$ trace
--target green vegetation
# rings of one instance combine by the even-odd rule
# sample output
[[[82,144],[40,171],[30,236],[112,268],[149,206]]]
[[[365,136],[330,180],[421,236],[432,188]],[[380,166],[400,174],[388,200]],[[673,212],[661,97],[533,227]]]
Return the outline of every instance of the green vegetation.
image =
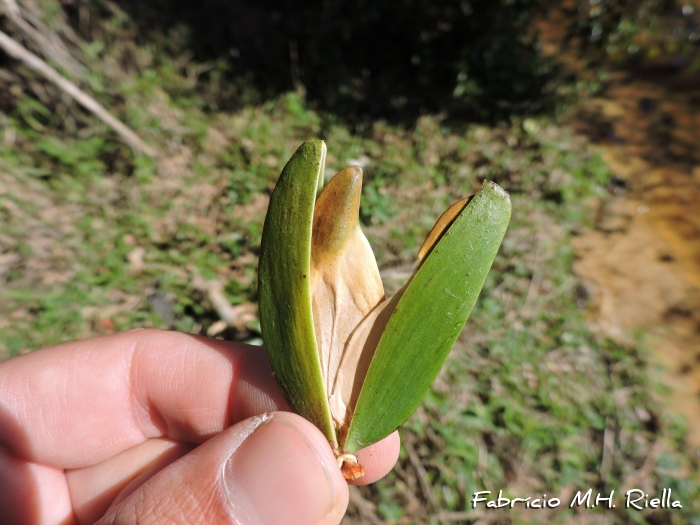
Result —
[[[441,114],[425,115],[406,125],[379,118],[347,124],[349,119],[310,103],[302,89],[262,95],[244,71],[238,72],[222,59],[193,59],[189,29],[179,24],[143,33],[127,14],[109,2],[97,3],[84,18],[46,0],[40,2],[47,25],[70,40],[86,71],[74,79],[164,155],[158,160],[136,156],[104,125],[27,69],[6,59],[0,127],[0,356],[7,357],[59,342],[145,325],[207,334],[220,318],[202,282],[220,280],[225,298],[233,305],[255,304],[257,255],[268,196],[284,163],[303,140],[322,137],[329,145],[328,174],[358,161],[366,166],[361,218],[390,290],[409,272],[425,234],[445,207],[479,188],[484,177],[495,181],[511,192],[514,213],[510,229],[472,317],[430,395],[404,429],[402,459],[388,479],[356,492],[347,522],[430,523],[529,523],[570,522],[577,518],[622,523],[698,523],[698,487],[693,477],[696,462],[684,447],[682,424],[662,409],[644,345],[626,347],[601,338],[589,329],[585,314],[586,289],[572,273],[570,238],[588,223],[611,175],[593,148],[551,116],[511,116],[494,125],[445,123]],[[578,512],[568,509],[569,496],[591,487],[596,493],[635,487],[657,494],[669,487],[684,509],[640,512],[600,507]],[[502,489],[508,496],[557,496],[564,502],[556,511],[470,511],[472,492]],[[259,323],[251,319],[245,326],[223,332],[227,338],[259,341]]]
[[[588,2],[562,2],[560,8],[565,14],[568,26],[568,38],[578,41],[591,62],[602,60],[619,64],[628,64],[657,73],[663,71],[676,73],[681,72],[693,73],[700,69],[700,59],[698,55],[700,40],[697,6],[687,0],[640,0],[633,2],[617,0],[593,0]]]

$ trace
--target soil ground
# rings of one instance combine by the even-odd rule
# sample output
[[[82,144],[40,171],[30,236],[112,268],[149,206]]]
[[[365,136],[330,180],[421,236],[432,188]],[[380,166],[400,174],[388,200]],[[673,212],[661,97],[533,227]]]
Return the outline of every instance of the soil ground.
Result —
[[[612,197],[599,204],[593,229],[583,230],[573,242],[578,258],[573,270],[586,282],[587,309],[592,328],[625,344],[637,343],[639,334],[650,335],[644,342],[652,347],[660,379],[668,388],[667,406],[685,418],[688,429],[688,442],[700,452],[700,72],[687,68],[682,57],[665,55],[643,61],[612,73],[599,94],[583,100],[573,111],[570,119],[575,128],[589,137],[602,148],[603,155],[614,175],[609,190]],[[596,78],[588,44],[579,38],[568,38],[574,18],[562,8],[554,8],[536,24],[545,53],[563,60],[568,70],[580,78]],[[596,60],[606,62],[599,52]]]
[[[611,337],[628,341],[635,330],[641,328],[653,335],[651,343],[659,363],[663,365],[665,382],[670,388],[669,406],[685,417],[689,428],[689,443],[700,448],[700,271],[700,90],[684,76],[655,75],[658,69],[639,72],[615,73],[602,95],[585,102],[577,109],[579,127],[599,142],[615,176],[610,191],[614,196],[599,208],[594,229],[583,233],[574,244],[580,256],[574,270],[588,282],[591,294],[590,317],[595,327]]]

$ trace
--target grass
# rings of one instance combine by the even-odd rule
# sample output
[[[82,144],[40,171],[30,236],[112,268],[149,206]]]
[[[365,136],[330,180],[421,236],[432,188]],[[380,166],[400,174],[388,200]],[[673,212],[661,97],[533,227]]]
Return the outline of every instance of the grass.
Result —
[[[404,450],[401,464],[384,483],[361,490],[364,498],[379,502],[374,513],[389,523],[470,522],[480,517],[488,522],[541,523],[588,519],[623,523],[659,520],[670,523],[686,523],[694,514],[695,483],[687,478],[687,468],[692,468],[682,454],[683,425],[665,413],[654,393],[654,378],[649,372],[649,358],[642,345],[630,348],[600,338],[590,331],[585,316],[585,288],[570,271],[574,254],[567,240],[590,220],[593,202],[604,197],[604,185],[609,177],[608,168],[584,140],[549,122],[529,120],[498,129],[475,127],[462,136],[441,132],[435,122],[427,119],[419,123],[413,135],[417,181],[425,180],[425,152],[434,152],[438,165],[448,159],[478,159],[465,165],[462,160],[436,171],[461,175],[439,179],[439,188],[451,197],[428,192],[412,194],[404,188],[387,187],[407,212],[381,227],[368,228],[376,245],[392,245],[400,224],[410,224],[410,216],[428,216],[456,195],[468,193],[475,181],[482,177],[495,179],[512,193],[514,219],[473,315],[434,389],[403,430]],[[555,511],[493,511],[468,513],[474,491],[501,489],[510,497],[558,496],[564,503]],[[622,492],[639,486],[649,493],[671,487],[684,497],[687,513],[646,513],[622,510]],[[614,489],[618,495],[617,509],[596,508],[577,512],[567,507],[577,490],[607,493]],[[412,241],[405,241],[392,260],[383,259],[385,265],[399,264]],[[358,520],[368,518],[359,511]]]
[[[0,155],[0,356],[8,357],[60,342],[143,326],[207,333],[219,318],[199,282],[218,278],[231,305],[255,304],[257,255],[268,196],[284,163],[303,140],[320,136],[329,144],[328,174],[358,160],[366,165],[361,218],[388,287],[394,289],[410,269],[425,234],[446,206],[477,189],[484,178],[495,180],[512,194],[514,214],[512,224],[472,317],[428,398],[402,431],[403,447],[400,462],[387,479],[354,492],[347,523],[372,522],[403,523],[599,523],[698,523],[696,464],[685,449],[683,424],[664,410],[643,340],[629,348],[600,337],[587,326],[585,287],[570,270],[575,254],[568,240],[587,225],[611,175],[591,145],[551,117],[515,118],[496,126],[470,125],[446,127],[439,116],[423,116],[411,128],[377,121],[349,128],[338,116],[315,111],[299,91],[264,101],[246,86],[245,78],[227,84],[225,63],[198,64],[188,58],[188,32],[181,28],[129,45],[131,23],[125,14],[99,18],[81,49],[90,74],[84,81],[102,102],[166,155],[159,161],[133,155],[106,127],[19,68],[27,87],[1,121],[4,132]],[[655,495],[670,487],[684,509],[639,512],[622,508],[568,509],[568,502],[578,489],[604,493],[637,487]],[[501,490],[510,497],[557,496],[564,503],[553,511],[470,510],[471,496],[477,490]],[[246,327],[226,334],[234,339],[259,341],[259,323],[252,319]],[[234,109],[220,109],[216,102],[233,94],[241,101]]]

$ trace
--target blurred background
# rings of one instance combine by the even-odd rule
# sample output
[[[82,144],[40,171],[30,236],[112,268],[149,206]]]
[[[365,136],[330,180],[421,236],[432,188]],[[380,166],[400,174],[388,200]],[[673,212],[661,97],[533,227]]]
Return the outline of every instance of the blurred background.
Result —
[[[496,181],[511,193],[514,211],[511,226],[473,315],[425,403],[402,430],[402,457],[389,478],[353,491],[346,524],[699,523],[700,387],[700,0],[431,0],[319,0],[299,2],[288,0],[1,0],[0,37],[0,359],[49,345],[145,325],[262,344],[257,313],[256,269],[261,230],[269,196],[284,163],[303,140],[322,137],[328,144],[327,175],[355,163],[365,169],[361,219],[390,292],[410,275],[420,243],[446,206],[479,188],[484,177]],[[668,487],[684,509],[567,508],[573,494],[589,488],[603,493],[639,488],[656,498]],[[475,490],[502,490],[511,497],[559,497],[564,504],[549,511],[470,510]]]

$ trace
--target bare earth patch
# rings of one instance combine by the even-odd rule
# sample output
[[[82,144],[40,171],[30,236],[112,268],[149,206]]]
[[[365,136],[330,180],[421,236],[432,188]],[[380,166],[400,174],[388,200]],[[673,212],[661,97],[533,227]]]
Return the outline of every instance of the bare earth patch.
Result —
[[[600,98],[588,101],[579,111],[580,126],[590,135],[597,136],[604,149],[604,155],[616,178],[609,190],[615,196],[600,207],[595,228],[574,239],[574,245],[580,256],[574,270],[588,281],[593,299],[589,309],[590,317],[603,333],[618,340],[629,342],[633,332],[640,328],[652,333],[655,353],[663,368],[665,383],[672,389],[668,405],[685,417],[689,428],[688,441],[700,449],[700,257],[700,134],[699,91],[679,91],[660,83],[618,75]]]

